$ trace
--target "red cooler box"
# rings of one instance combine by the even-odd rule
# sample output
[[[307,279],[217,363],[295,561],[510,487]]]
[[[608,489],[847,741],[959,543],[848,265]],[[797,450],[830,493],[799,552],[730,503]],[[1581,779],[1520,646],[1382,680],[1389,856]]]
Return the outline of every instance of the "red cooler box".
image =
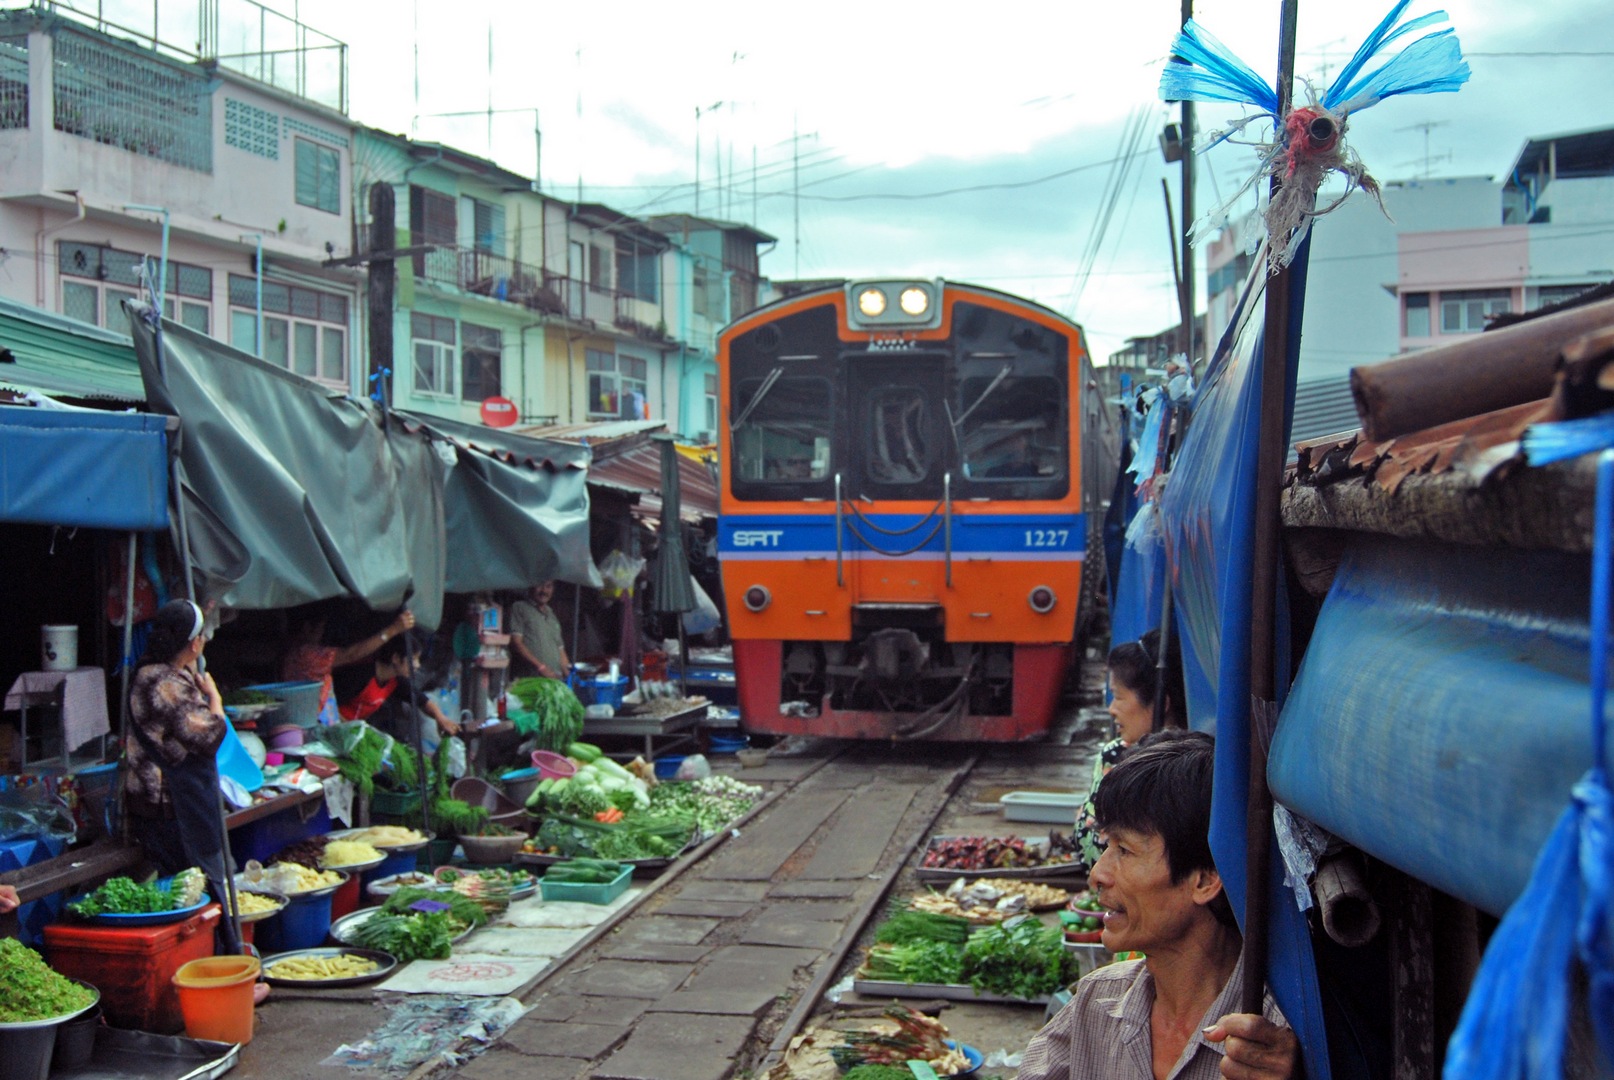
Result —
[[[119,928],[73,923],[52,924],[44,928],[44,948],[50,966],[65,976],[89,983],[100,991],[102,1009],[110,1026],[163,1034],[183,1032],[184,1022],[172,976],[186,962],[214,955],[216,929],[222,910],[215,903],[181,922],[145,927]]]

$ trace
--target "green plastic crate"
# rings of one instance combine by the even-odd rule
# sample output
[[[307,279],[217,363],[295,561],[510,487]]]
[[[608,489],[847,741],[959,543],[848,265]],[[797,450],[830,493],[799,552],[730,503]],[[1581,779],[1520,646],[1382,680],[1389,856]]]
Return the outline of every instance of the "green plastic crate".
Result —
[[[593,884],[566,882],[552,882],[545,878],[540,879],[541,896],[544,901],[562,901],[607,905],[623,894],[629,886],[632,873],[632,865],[624,865],[616,878],[609,883]]]

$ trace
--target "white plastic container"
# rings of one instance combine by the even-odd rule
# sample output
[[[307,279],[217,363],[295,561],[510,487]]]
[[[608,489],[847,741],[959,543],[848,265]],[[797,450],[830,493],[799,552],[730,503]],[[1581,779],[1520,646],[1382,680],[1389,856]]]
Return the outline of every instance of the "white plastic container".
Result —
[[[41,627],[41,671],[70,671],[78,668],[78,627],[74,625],[46,624]]]
[[[1075,793],[1015,791],[1005,794],[999,800],[1007,820],[1069,825],[1074,822],[1075,815],[1085,798]]]

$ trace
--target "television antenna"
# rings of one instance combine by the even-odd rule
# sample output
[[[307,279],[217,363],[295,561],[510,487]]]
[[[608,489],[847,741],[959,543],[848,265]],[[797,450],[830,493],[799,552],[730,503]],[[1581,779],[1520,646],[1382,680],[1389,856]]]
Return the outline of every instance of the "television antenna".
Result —
[[[1426,121],[1404,127],[1396,130],[1402,132],[1419,130],[1423,132],[1423,155],[1422,159],[1423,167],[1420,177],[1427,178],[1431,173],[1431,166],[1434,161],[1451,160],[1452,155],[1449,150],[1437,155],[1432,155],[1430,148],[1430,132],[1433,128],[1446,126],[1450,121]],[[1408,166],[1415,162],[1407,162]]]

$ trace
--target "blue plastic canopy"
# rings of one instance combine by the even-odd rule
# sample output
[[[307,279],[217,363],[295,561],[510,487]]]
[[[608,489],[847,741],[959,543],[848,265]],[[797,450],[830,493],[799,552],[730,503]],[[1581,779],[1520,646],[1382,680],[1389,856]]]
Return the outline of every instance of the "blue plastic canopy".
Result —
[[[1262,370],[1265,279],[1259,272],[1252,277],[1194,401],[1192,419],[1161,501],[1183,657],[1190,723],[1216,734],[1216,759],[1210,842],[1226,892],[1242,927],[1245,918],[1251,693],[1249,677],[1253,534]],[[1308,1077],[1327,1080],[1333,1075],[1308,924],[1282,882],[1282,860],[1272,859],[1269,881],[1269,988],[1301,1042]],[[1285,403],[1286,436],[1298,359],[1309,242],[1301,246],[1292,265],[1287,357],[1289,398]],[[1288,651],[1281,621],[1275,648],[1280,658]],[[1277,565],[1259,571],[1278,575]],[[1279,687],[1285,674],[1279,664]]]
[[[167,417],[145,414],[0,406],[0,521],[146,532],[168,528],[168,470]]]

